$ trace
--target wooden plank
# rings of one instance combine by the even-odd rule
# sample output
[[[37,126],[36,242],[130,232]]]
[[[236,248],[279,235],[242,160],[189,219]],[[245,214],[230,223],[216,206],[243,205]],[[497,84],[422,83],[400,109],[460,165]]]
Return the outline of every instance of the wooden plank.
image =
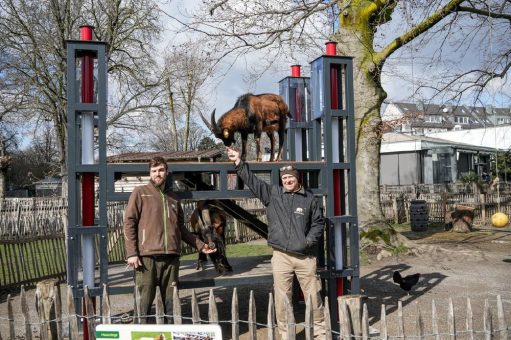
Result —
[[[79,333],[78,328],[78,324],[75,305],[73,291],[71,286],[67,286],[67,308],[69,323],[69,338],[72,339],[78,339]]]
[[[508,340],[508,328],[506,327],[506,323],[504,313],[503,305],[501,295],[497,295],[497,308],[498,326],[498,330],[500,334],[500,340]]]
[[[217,324],[219,323],[219,319],[218,310],[215,297],[213,290],[214,289],[210,289],[209,299],[208,314],[208,319],[209,323]]]
[[[156,301],[155,307],[156,317],[156,324],[164,324],[164,310],[162,298],[161,293],[160,286],[156,286],[156,295],[155,297]]]
[[[492,335],[493,331],[492,326],[492,316],[490,306],[488,300],[489,299],[485,299],[484,310],[483,322],[484,328],[484,339],[486,340],[490,340],[493,338]]]
[[[233,290],[232,300],[231,307],[231,323],[232,321],[231,330],[231,338],[234,340],[239,340],[240,333],[239,332],[239,311],[238,298],[237,289],[236,286]]]
[[[314,328],[312,304],[312,297],[309,293],[306,298],[305,322],[305,339],[308,340],[312,340],[313,338],[314,332]]]
[[[174,287],[173,292],[173,323],[176,324],[182,324],[182,318],[181,301],[179,296],[179,292],[177,287]]]
[[[23,322],[25,326],[25,340],[32,340],[32,333],[30,324],[29,307],[28,307],[26,295],[25,290],[23,285],[22,284],[21,289],[20,296],[21,310],[23,318]]]
[[[387,326],[386,319],[386,308],[384,304],[381,305],[380,325],[380,336],[382,340],[387,340],[388,338]]]
[[[449,298],[448,315],[447,322],[448,320],[448,329],[449,335],[451,340],[455,340],[456,338],[456,327],[455,320],[453,303],[452,298]]]
[[[195,290],[192,290],[191,302],[192,306],[192,323],[195,324],[200,324],[200,312],[198,302],[196,295]]]
[[[325,336],[325,340],[332,340],[332,339],[331,318],[329,306],[329,300],[327,295],[325,298],[324,308]]]
[[[267,336],[268,340],[276,340],[277,338],[275,324],[275,310],[274,303],[273,294],[271,291],[269,294],[268,308],[267,319]]]
[[[15,335],[14,318],[11,294],[8,294],[7,299],[7,313],[9,333],[9,339],[15,339]]]
[[[256,306],[253,289],[250,291],[249,302],[249,313],[248,318],[249,334],[249,338],[252,340],[256,340],[257,338],[257,334],[256,313]]]
[[[441,339],[440,337],[438,325],[438,316],[436,307],[435,300],[432,300],[432,333],[436,340],[440,340]]]
[[[102,303],[102,323],[105,324],[111,324],[111,307],[110,300],[108,292],[108,286],[105,284],[103,284]]]
[[[473,319],[473,315],[470,298],[467,297],[467,310],[466,323],[467,335],[469,340],[474,340],[474,336]]]

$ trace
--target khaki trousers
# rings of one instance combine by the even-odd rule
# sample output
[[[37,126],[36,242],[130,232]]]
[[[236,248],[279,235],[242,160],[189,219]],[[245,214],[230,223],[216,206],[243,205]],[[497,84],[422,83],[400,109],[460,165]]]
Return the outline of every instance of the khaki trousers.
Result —
[[[277,323],[281,339],[287,339],[286,308],[286,295],[292,311],[292,299],[293,277],[295,273],[306,300],[311,295],[314,325],[314,339],[324,339],[325,334],[323,304],[321,296],[321,282],[316,273],[316,257],[312,256],[304,256],[296,255],[274,250],[271,262],[273,275],[275,296],[275,303]]]
[[[140,295],[140,312],[144,315],[151,315],[151,309],[156,293],[156,287],[159,286],[163,303],[165,316],[173,313],[172,308],[173,290],[177,285],[180,261],[178,255],[158,255],[156,256],[145,256],[139,257],[144,265],[135,271],[135,283],[138,288]],[[141,318],[141,323],[150,323],[153,318]]]

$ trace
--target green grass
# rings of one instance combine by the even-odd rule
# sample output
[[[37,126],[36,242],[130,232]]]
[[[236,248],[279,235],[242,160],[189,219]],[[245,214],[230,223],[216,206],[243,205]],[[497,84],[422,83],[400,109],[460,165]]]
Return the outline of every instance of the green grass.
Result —
[[[266,245],[249,244],[244,243],[232,244],[227,245],[227,258],[236,257],[256,256],[265,255],[271,255],[272,252],[270,247]],[[197,256],[196,252],[191,254],[185,255],[180,258],[183,260],[196,260]]]

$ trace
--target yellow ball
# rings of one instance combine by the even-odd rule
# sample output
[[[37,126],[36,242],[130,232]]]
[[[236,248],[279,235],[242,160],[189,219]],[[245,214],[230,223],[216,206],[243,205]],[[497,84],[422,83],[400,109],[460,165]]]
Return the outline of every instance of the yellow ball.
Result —
[[[491,220],[492,223],[494,227],[501,228],[505,227],[509,222],[509,219],[507,215],[503,213],[499,212],[492,215]]]

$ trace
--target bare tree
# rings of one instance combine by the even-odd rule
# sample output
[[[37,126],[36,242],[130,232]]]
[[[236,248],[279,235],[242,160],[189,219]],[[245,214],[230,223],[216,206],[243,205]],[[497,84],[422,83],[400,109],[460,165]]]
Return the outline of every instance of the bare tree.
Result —
[[[382,85],[382,78],[389,70],[386,65],[395,66],[396,60],[401,62],[405,56],[403,47],[412,46],[417,60],[420,52],[428,60],[425,71],[431,76],[428,83],[418,83],[414,90],[432,89],[428,96],[442,95],[454,100],[461,100],[466,97],[478,98],[496,78],[506,79],[511,63],[511,42],[510,37],[511,2],[507,0],[382,0],[375,1],[354,0],[263,1],[209,0],[194,15],[191,21],[180,21],[183,31],[201,34],[209,39],[210,48],[223,51],[223,56],[236,58],[254,51],[264,50],[266,63],[260,60],[261,68],[268,68],[267,64],[286,58],[290,62],[319,55],[325,40],[330,39],[339,43],[337,48],[339,55],[354,56],[355,107],[357,154],[357,190],[361,227],[381,226],[384,219],[380,206],[379,189],[379,158],[381,127],[380,109],[387,95]],[[494,38],[491,50],[481,50],[481,45],[490,36]],[[478,58],[465,58],[478,52]]]
[[[151,42],[158,37],[160,30],[157,6],[152,0],[127,0],[123,1],[101,0],[52,0],[44,1],[22,0],[1,0],[0,5],[0,45],[9,57],[5,62],[4,70],[9,73],[9,80],[14,91],[23,95],[24,101],[20,110],[28,119],[47,120],[52,122],[59,152],[59,163],[62,175],[67,174],[66,163],[67,122],[66,103],[66,39],[78,39],[80,25],[89,24],[94,26],[97,39],[108,42],[108,69],[110,81],[109,87],[110,91],[108,121],[112,125],[124,125],[131,115],[135,115],[145,108],[153,108],[155,82],[152,78],[153,54]]]
[[[198,122],[199,112],[204,109],[209,89],[214,80],[215,66],[212,54],[203,50],[203,42],[197,40],[193,41],[187,41],[181,44],[169,46],[166,51],[161,83],[161,93],[160,98],[166,98],[161,107],[160,115],[154,118],[158,121],[151,124],[155,142],[151,146],[165,150],[186,151],[195,149],[201,140],[208,133]]]

